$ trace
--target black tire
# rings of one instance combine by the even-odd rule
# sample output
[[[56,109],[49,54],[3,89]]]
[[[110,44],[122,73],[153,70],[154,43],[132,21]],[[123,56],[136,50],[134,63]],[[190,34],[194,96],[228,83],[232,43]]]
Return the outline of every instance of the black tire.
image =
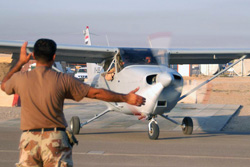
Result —
[[[78,116],[75,116],[71,118],[70,123],[70,128],[73,134],[79,134],[80,130],[80,120]]]
[[[154,122],[152,122],[151,125],[149,132],[148,130],[148,135],[151,140],[157,140],[159,136],[159,128],[158,124],[157,124]]]
[[[182,122],[182,126],[184,126],[182,128],[183,134],[187,135],[191,135],[193,131],[193,122],[191,118],[189,117],[185,117]]]

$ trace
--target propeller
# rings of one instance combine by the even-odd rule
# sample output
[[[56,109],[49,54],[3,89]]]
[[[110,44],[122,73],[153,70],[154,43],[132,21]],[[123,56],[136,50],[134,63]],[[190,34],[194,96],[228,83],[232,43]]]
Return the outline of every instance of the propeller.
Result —
[[[148,114],[153,111],[157,104],[158,97],[159,97],[163,89],[169,85],[170,83],[171,85],[172,78],[171,74],[167,73],[161,73],[159,74],[158,74],[156,79],[156,83],[151,86],[146,88],[142,90],[139,94],[147,99],[147,101],[145,105],[141,106],[141,109],[140,109],[143,113]]]

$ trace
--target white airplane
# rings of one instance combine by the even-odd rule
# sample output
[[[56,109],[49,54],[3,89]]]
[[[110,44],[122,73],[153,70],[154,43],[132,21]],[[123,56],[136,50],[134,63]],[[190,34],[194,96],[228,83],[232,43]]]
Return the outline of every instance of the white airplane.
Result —
[[[144,106],[139,107],[130,105],[126,103],[118,103],[106,102],[107,109],[86,122],[81,123],[79,117],[73,116],[70,122],[70,127],[74,134],[78,134],[82,127],[103,115],[111,111],[119,112],[124,114],[135,115],[139,117],[139,119],[145,118],[149,120],[148,129],[148,135],[150,139],[158,139],[159,133],[159,127],[155,118],[159,115],[182,127],[183,133],[188,135],[192,134],[193,128],[193,123],[191,117],[185,117],[181,123],[177,122],[167,116],[176,105],[177,102],[184,98],[200,87],[213,79],[242,60],[249,57],[250,53],[250,49],[169,49],[165,48],[161,49],[111,47],[72,45],[63,45],[57,44],[56,61],[65,61],[69,63],[80,63],[82,62],[97,63],[103,67],[101,70],[95,70],[93,78],[88,80],[90,85],[99,88],[103,88],[122,93],[127,93],[139,86],[140,87],[138,94],[146,98],[146,102]],[[235,59],[239,59],[238,61],[232,64],[215,76],[195,88],[185,95],[181,97],[183,85],[183,78],[179,73],[168,67],[171,64],[225,64]],[[19,57],[20,48],[23,42],[8,41],[0,41],[0,53],[13,53],[12,59],[18,59]],[[28,53],[32,51],[34,43],[30,42],[27,48]],[[114,71],[111,78],[107,79],[106,74],[113,70]]]

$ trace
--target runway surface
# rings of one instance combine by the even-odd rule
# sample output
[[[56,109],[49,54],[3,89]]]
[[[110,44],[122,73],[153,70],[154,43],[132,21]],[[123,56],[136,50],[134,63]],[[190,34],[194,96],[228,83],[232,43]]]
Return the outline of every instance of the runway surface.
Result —
[[[195,129],[194,134],[189,136],[183,135],[181,131],[175,125],[169,128],[166,120],[162,118],[157,119],[161,129],[159,140],[149,140],[147,134],[147,121],[139,121],[134,117],[113,113],[108,114],[96,121],[82,128],[77,138],[80,144],[74,148],[73,153],[74,163],[76,167],[88,166],[93,167],[101,166],[104,167],[109,166],[120,167],[149,166],[147,167],[155,166],[159,167],[164,166],[177,167],[181,166],[194,167],[210,167],[208,166],[218,167],[249,166],[250,162],[250,135],[246,133],[227,133],[221,131],[222,124],[220,122],[226,123],[235,112],[239,106],[230,106],[224,105],[210,106],[194,106],[178,105],[173,113],[171,117],[180,119],[181,115],[177,112],[186,111],[184,115],[191,114],[187,112],[193,112],[193,116],[195,125]],[[19,138],[21,133],[19,129],[19,119],[0,122],[0,166],[6,167],[13,166],[18,160],[18,146]],[[106,107],[98,103],[66,104],[65,109],[67,120],[73,115],[78,115],[84,121],[103,110]]]
[[[220,132],[227,123],[240,107],[240,105],[211,104],[177,104],[177,106],[169,113],[169,117],[182,124],[183,117],[192,117],[194,126],[194,131],[215,132]],[[146,120],[138,121],[138,117],[129,115],[122,114],[115,112],[110,112],[90,124],[86,125],[83,129],[110,128],[117,128],[135,130],[147,130],[148,121]],[[79,116],[82,123],[92,118],[106,109],[106,107],[102,102],[84,103],[72,103],[68,102],[65,106],[65,116],[69,122],[72,116]],[[156,119],[159,125],[162,130],[175,131],[182,131],[180,126],[177,125],[159,116]]]
[[[145,131],[140,131],[116,129],[87,129],[77,137],[80,143],[73,150],[73,154],[74,166],[79,167],[85,166],[94,167],[102,166],[103,167],[130,167],[134,166],[143,167],[147,166],[150,167],[154,166],[159,167],[178,167],[182,166],[191,167],[236,167],[234,166],[248,167],[250,162],[250,134],[218,133],[197,133],[197,132],[190,136],[185,136],[178,132],[169,132],[165,131],[161,133],[161,138],[156,141],[149,140]],[[13,166],[18,160],[18,144],[20,133],[19,129],[16,127],[10,127],[8,128],[0,128],[0,132],[1,136],[0,141],[0,167],[6,167]]]

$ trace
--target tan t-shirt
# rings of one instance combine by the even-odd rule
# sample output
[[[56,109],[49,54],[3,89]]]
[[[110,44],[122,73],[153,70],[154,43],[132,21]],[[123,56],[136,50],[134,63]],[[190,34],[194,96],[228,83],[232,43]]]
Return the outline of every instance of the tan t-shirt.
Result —
[[[5,90],[7,94],[16,94],[20,95],[21,101],[21,129],[25,130],[42,128],[67,127],[67,123],[64,116],[63,110],[64,98],[72,99],[76,101],[80,100],[86,96],[89,90],[90,86],[85,84],[71,76],[70,75],[53,71],[51,68],[45,67],[37,67],[31,71],[27,72],[17,72],[6,82],[5,86]]]

